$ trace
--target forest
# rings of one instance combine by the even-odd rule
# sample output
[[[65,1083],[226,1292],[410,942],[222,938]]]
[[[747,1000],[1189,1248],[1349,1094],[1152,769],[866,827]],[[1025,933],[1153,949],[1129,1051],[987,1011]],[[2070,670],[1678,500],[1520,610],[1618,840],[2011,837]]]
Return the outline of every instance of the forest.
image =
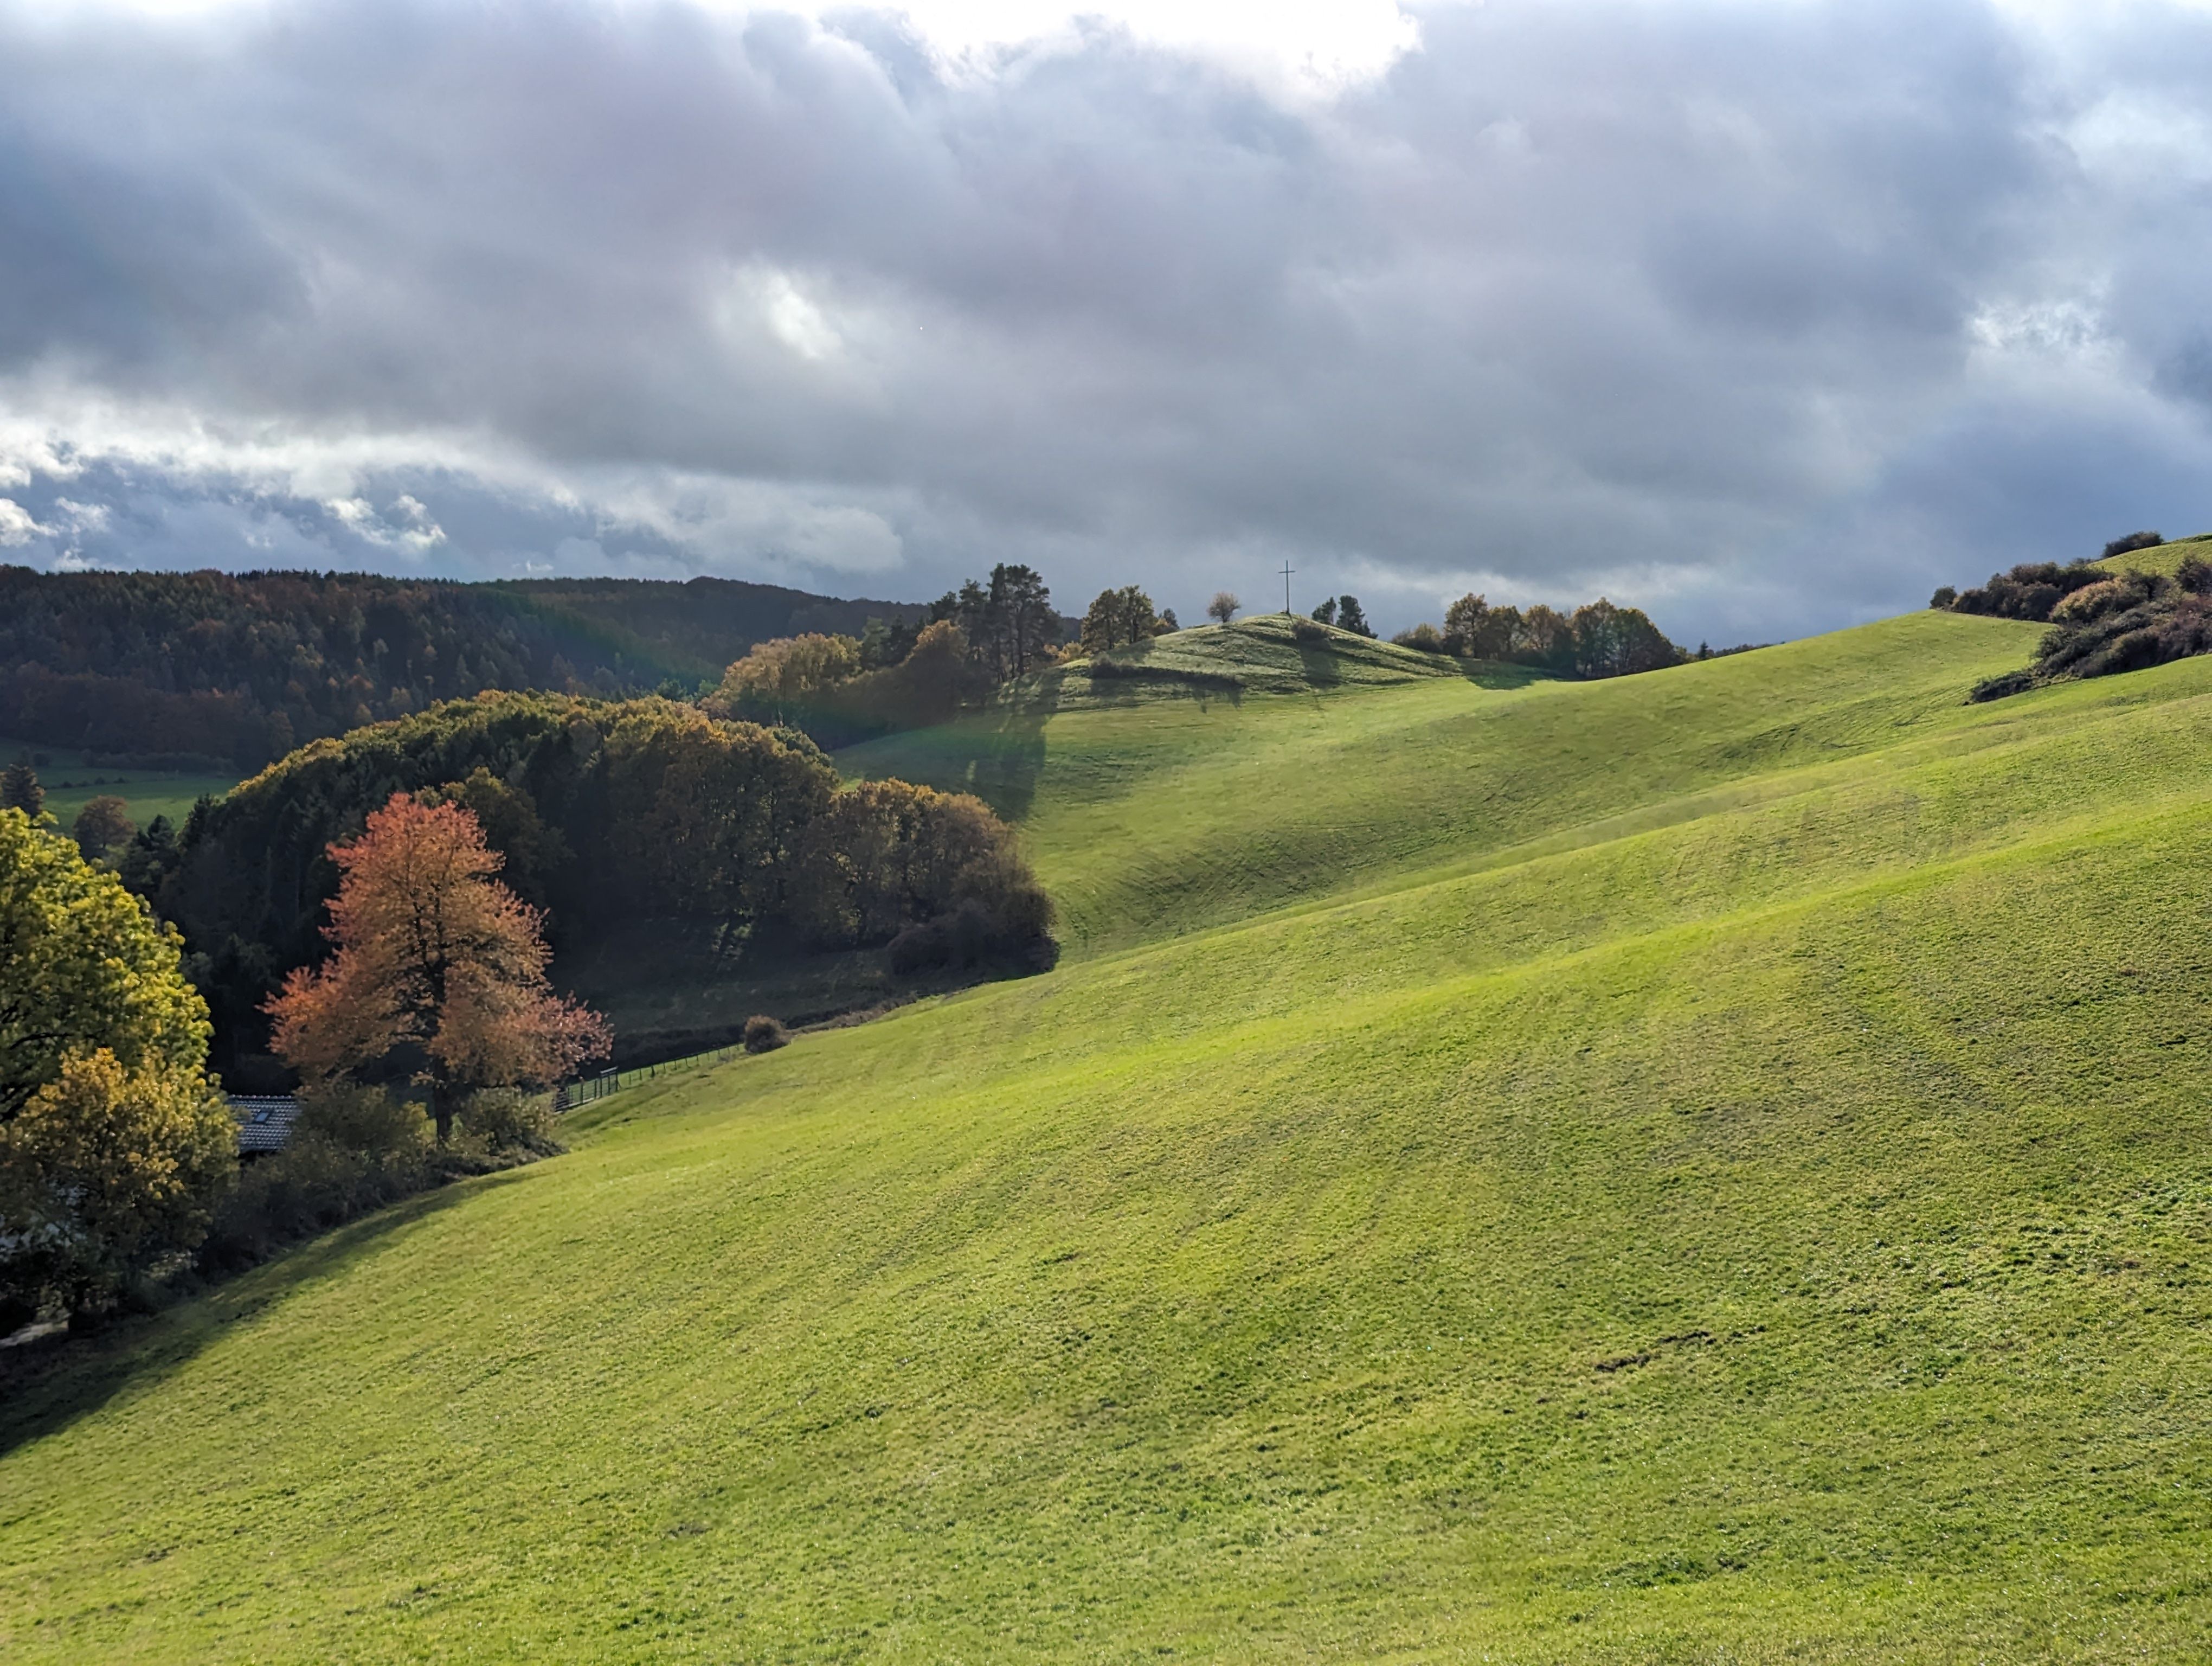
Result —
[[[317,573],[46,573],[0,565],[0,734],[167,768],[223,767],[247,774],[306,742],[491,689],[543,689],[609,697],[655,691],[691,694],[760,640],[809,632],[911,627],[925,611],[915,605],[833,599],[777,587],[703,577],[680,583],[604,578],[466,583]]]
[[[883,945],[903,972],[949,964],[1021,970],[1051,963],[1050,909],[1000,822],[975,799],[885,780],[843,787],[824,756],[802,733],[713,718],[692,707],[656,697],[611,702],[579,696],[492,692],[303,747],[220,800],[201,804],[179,831],[149,826],[115,857],[116,870],[184,933],[188,970],[213,1010],[216,1066],[240,1084],[267,1070],[264,1001],[287,973],[320,954],[324,907],[340,881],[331,850],[397,793],[468,809],[501,860],[501,881],[545,916],[550,945],[563,955],[586,952],[610,932],[656,918],[709,923],[744,952],[799,955]]]

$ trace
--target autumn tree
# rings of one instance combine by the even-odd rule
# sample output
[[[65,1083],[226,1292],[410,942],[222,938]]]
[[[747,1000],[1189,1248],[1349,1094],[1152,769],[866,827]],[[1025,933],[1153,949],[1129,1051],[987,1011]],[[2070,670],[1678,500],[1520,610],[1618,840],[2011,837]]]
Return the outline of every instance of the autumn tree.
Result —
[[[1206,610],[1207,616],[1220,624],[1226,625],[1231,622],[1241,607],[1241,600],[1233,593],[1224,590],[1216,593],[1208,603]]]
[[[204,1072],[209,1030],[206,1006],[183,974],[175,931],[157,923],[113,875],[88,865],[72,842],[13,810],[0,811],[0,1304],[17,1317],[50,1298],[80,1309],[163,1254],[193,1245],[235,1160],[235,1126]]]
[[[767,711],[780,718],[792,715],[840,684],[859,674],[863,668],[860,641],[848,636],[812,634],[763,642],[728,667],[714,697],[728,712]]]
[[[457,1099],[481,1087],[550,1084],[611,1047],[605,1018],[550,991],[541,916],[495,878],[502,860],[489,848],[476,816],[454,803],[430,804],[396,793],[356,840],[329,848],[342,876],[325,933],[335,951],[318,969],[295,969],[268,1006],[275,1052],[312,1080],[408,1071],[429,1091],[440,1144],[447,1143]]]

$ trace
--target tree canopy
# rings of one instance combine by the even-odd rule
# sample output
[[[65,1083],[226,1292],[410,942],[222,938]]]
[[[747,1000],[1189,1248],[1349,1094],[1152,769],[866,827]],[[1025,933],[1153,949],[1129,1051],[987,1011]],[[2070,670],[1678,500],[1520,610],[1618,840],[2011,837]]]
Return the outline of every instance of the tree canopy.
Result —
[[[165,1252],[196,1243],[235,1158],[235,1126],[204,1073],[209,1030],[206,1006],[183,974],[175,931],[158,924],[114,876],[87,863],[74,844],[14,809],[0,811],[0,1308],[18,1322],[46,1299],[82,1308]]]
[[[218,801],[197,808],[171,854],[143,834],[117,860],[123,870],[150,874],[163,911],[182,926],[215,1004],[222,1058],[261,1051],[262,1003],[287,972],[321,958],[323,904],[339,891],[343,873],[330,848],[356,837],[398,792],[467,807],[504,863],[501,881],[547,915],[547,931],[556,952],[583,951],[638,921],[682,916],[725,925],[739,941],[811,950],[872,945],[975,899],[978,883],[909,857],[971,814],[1008,860],[989,862],[993,941],[1024,964],[1038,945],[1022,937],[1042,896],[1013,853],[1012,836],[981,805],[890,781],[866,790],[904,802],[898,839],[887,842],[846,801],[854,794],[804,733],[712,717],[696,708],[657,698],[613,703],[565,696],[490,694],[308,745]],[[907,664],[869,677],[902,678],[958,642],[955,626],[927,629]],[[869,898],[879,861],[896,861],[908,879],[894,915]]]
[[[473,813],[454,802],[429,803],[398,793],[368,817],[362,836],[330,849],[343,877],[325,931],[335,952],[317,969],[295,968],[270,1006],[274,1050],[312,1081],[374,1071],[400,1055],[430,1089],[441,1144],[448,1141],[455,1094],[489,1086],[549,1085],[611,1047],[611,1033],[601,1017],[550,991],[541,915],[495,878],[501,864]]]

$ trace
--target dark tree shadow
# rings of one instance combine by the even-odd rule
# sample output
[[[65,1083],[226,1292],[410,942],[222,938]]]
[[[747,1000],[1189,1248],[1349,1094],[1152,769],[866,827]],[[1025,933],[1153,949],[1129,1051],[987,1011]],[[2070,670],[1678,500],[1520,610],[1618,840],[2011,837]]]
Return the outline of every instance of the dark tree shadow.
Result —
[[[0,1366],[0,1456],[64,1430],[80,1418],[96,1412],[127,1387],[163,1378],[182,1367],[232,1325],[246,1322],[307,1283],[346,1271],[394,1231],[416,1224],[459,1202],[468,1188],[522,1183],[534,1164],[416,1195],[287,1251],[265,1263],[159,1313],[118,1320],[94,1335],[59,1338],[20,1350],[25,1357]]]
[[[1502,661],[1465,660],[1455,662],[1463,678],[1486,689],[1506,690],[1522,688],[1533,683],[1565,680],[1559,673],[1544,669]]]

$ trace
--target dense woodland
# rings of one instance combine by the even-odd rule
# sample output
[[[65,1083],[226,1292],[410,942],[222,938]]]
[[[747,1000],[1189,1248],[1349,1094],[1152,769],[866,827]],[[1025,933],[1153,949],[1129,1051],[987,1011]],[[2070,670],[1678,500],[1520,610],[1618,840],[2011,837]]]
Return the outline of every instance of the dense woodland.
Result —
[[[572,695],[490,693],[303,747],[221,800],[199,806],[179,836],[151,826],[115,858],[118,873],[184,931],[191,972],[215,1011],[217,1067],[237,1072],[264,1049],[262,1004],[287,973],[320,955],[325,904],[338,887],[331,845],[353,836],[398,792],[468,808],[503,861],[500,877],[526,903],[547,911],[550,942],[561,952],[586,948],[611,931],[657,917],[712,922],[751,952],[788,954],[884,945],[904,971],[949,963],[1026,969],[1051,961],[1050,910],[1003,826],[980,801],[890,781],[842,787],[836,772],[804,734],[719,720],[665,698],[608,702]]]
[[[0,732],[15,739],[149,762],[196,763],[251,772],[301,743],[492,689],[543,689],[606,697],[663,690],[691,693],[761,640],[810,632],[913,631],[925,611],[911,605],[842,600],[768,586],[700,577],[682,584],[612,579],[525,581],[468,584],[341,574],[105,573],[51,575],[0,566]]]

